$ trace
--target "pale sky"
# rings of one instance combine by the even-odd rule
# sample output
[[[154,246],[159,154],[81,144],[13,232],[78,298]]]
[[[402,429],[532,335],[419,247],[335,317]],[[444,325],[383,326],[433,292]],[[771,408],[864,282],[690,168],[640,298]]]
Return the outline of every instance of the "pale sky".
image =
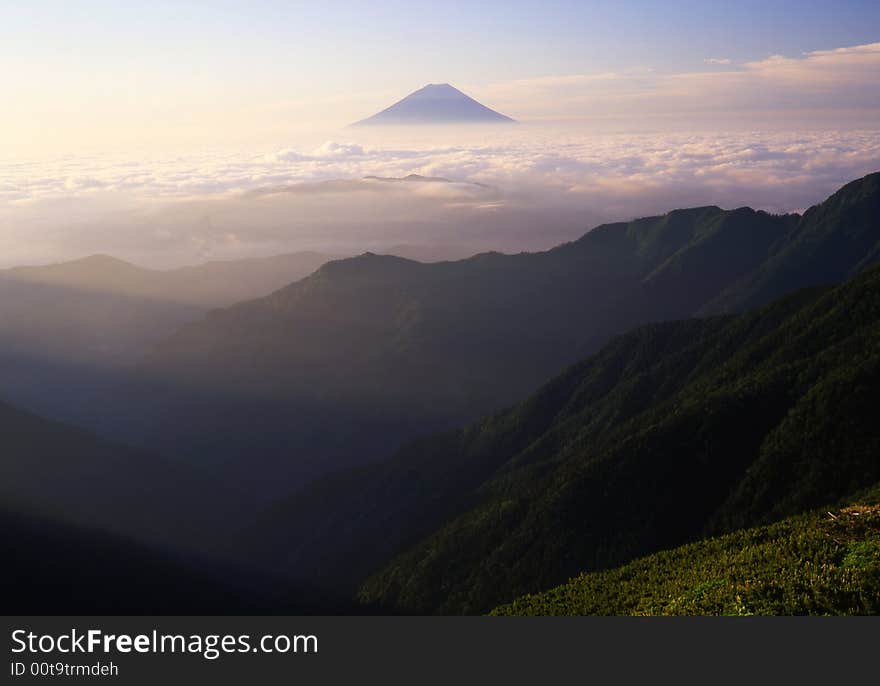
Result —
[[[0,266],[70,259],[100,251],[156,267],[312,248],[346,253],[401,243],[462,244],[478,249],[539,249],[576,237],[602,221],[632,218],[692,205],[751,206],[781,212],[801,210],[823,199],[841,185],[880,168],[880,0],[605,1],[283,2],[276,0],[113,0],[9,0],[0,3]],[[448,82],[522,124],[502,129],[375,131],[346,128],[428,83]],[[449,184],[369,184],[362,177],[409,175],[444,176]]]
[[[148,2],[30,0],[0,5],[0,87],[0,150],[22,153],[199,146],[270,144],[306,130],[337,128],[368,115],[429,82],[449,82],[504,113],[524,121],[582,121],[586,127],[616,123],[640,129],[703,126],[717,122],[795,120],[799,125],[864,126],[880,113],[880,4],[874,0],[747,0],[736,2],[696,2],[691,0],[496,2],[324,2],[152,0]]]

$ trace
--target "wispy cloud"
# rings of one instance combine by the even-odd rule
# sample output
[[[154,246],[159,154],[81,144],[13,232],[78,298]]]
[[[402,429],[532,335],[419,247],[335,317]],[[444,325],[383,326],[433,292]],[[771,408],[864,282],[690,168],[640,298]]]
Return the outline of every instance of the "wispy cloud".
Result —
[[[641,69],[622,72],[558,75],[496,83],[475,92],[499,108],[521,118],[616,119],[647,125],[656,124],[659,118],[674,117],[677,123],[697,122],[703,125],[717,123],[718,118],[745,117],[754,122],[797,116],[799,123],[822,125],[858,120],[865,124],[880,119],[880,42],[830,50],[815,51],[792,57],[777,55],[736,65],[730,59],[714,57],[703,61],[717,69],[670,73]]]

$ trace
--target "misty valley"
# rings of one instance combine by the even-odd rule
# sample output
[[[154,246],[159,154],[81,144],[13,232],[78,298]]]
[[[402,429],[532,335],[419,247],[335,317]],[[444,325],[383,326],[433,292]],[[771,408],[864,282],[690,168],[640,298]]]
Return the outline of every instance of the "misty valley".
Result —
[[[880,431],[880,172],[853,181],[804,212],[783,214],[703,206],[583,229],[582,237],[544,251],[433,255],[403,247],[379,251],[299,252],[160,270],[143,268],[107,255],[0,271],[0,529],[5,550],[4,603],[8,613],[127,614],[184,613],[597,614],[877,613],[880,609]],[[807,557],[826,570],[818,580],[788,573]],[[734,571],[748,563],[753,579],[747,584]],[[430,96],[451,97],[445,85]]]

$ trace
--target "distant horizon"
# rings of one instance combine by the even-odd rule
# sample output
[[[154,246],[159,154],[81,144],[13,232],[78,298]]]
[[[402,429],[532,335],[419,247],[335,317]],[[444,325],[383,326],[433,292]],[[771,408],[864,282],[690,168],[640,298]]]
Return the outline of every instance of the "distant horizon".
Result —
[[[542,4],[540,13],[527,2],[411,6],[398,0],[375,7],[339,0],[311,10],[278,0],[260,0],[247,6],[227,0],[209,9],[163,0],[123,5],[102,0],[67,3],[56,0],[37,0],[0,9],[0,52],[5,64],[0,84],[13,106],[0,111],[0,143],[4,149],[82,152],[97,148],[173,150],[185,145],[252,145],[290,140],[307,131],[336,129],[369,116],[428,83],[449,83],[488,106],[523,122],[578,122],[588,127],[609,118],[624,122],[629,130],[650,126],[658,118],[672,118],[681,130],[716,124],[720,119],[747,120],[760,129],[781,117],[807,128],[869,126],[880,119],[880,95],[875,87],[880,73],[880,5],[866,0],[804,3],[793,0],[748,1],[734,4],[708,4],[694,0],[571,3],[561,0]]]
[[[506,251],[547,248],[603,223],[699,204],[746,205],[779,213],[802,210],[843,184],[880,167],[880,4],[862,1],[801,3],[789,0],[710,5],[695,0],[570,3],[489,3],[410,6],[397,0],[374,7],[339,0],[314,8],[273,0],[244,4],[227,0],[209,9],[162,0],[148,5],[40,0],[0,9],[0,85],[10,105],[0,112],[0,244],[5,265],[52,261],[100,251],[154,267],[309,250],[339,252],[399,243],[464,245]],[[486,108],[517,121],[516,126],[350,126],[394,106],[428,84],[448,84]],[[405,177],[412,174],[450,179],[447,185],[371,188],[360,182],[366,177]],[[446,120],[432,104],[431,122]]]

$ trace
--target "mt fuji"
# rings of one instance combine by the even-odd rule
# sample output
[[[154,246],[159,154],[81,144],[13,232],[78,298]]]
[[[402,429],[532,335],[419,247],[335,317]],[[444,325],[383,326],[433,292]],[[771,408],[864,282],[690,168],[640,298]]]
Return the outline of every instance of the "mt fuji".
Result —
[[[489,108],[448,84],[429,84],[369,118],[356,122],[353,126],[425,124],[509,123],[515,123],[513,119]]]

